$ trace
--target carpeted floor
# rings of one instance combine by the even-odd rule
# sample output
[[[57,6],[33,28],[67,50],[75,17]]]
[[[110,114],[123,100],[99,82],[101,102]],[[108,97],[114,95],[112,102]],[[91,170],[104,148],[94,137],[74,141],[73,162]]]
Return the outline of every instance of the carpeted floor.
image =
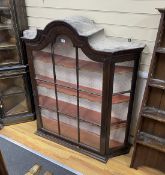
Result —
[[[10,175],[24,175],[34,164],[38,164],[42,166],[42,169],[39,175],[42,175],[45,171],[49,171],[53,173],[55,175],[83,175],[53,160],[49,159],[38,153],[30,149],[29,149],[22,145],[4,136],[0,135],[0,149],[4,158],[9,174]]]

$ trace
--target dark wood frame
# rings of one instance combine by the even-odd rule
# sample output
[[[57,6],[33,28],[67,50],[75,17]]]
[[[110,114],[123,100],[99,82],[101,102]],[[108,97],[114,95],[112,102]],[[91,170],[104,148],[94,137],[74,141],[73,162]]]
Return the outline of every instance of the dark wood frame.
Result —
[[[93,157],[106,163],[109,157],[126,153],[128,153],[130,146],[130,144],[128,140],[130,127],[134,95],[136,83],[138,66],[141,53],[143,48],[132,49],[115,52],[113,53],[103,52],[92,49],[88,42],[88,37],[80,36],[76,30],[72,26],[67,23],[63,21],[55,21],[48,24],[42,32],[42,30],[38,30],[36,38],[32,40],[24,39],[26,46],[31,77],[35,104],[35,108],[37,117],[37,134],[41,136],[57,142],[77,150]],[[46,131],[42,125],[42,121],[40,115],[39,103],[38,98],[37,86],[36,82],[34,78],[35,77],[32,51],[36,50],[40,50],[47,46],[48,44],[53,42],[59,35],[64,35],[70,38],[75,48],[81,48],[85,55],[89,58],[94,61],[103,63],[103,92],[102,101],[101,124],[100,151],[98,151],[89,146],[87,146],[79,142],[80,143],[73,142],[67,139],[62,136],[56,135]],[[125,139],[124,146],[120,147],[121,148],[109,150],[109,142],[108,144],[110,129],[110,117],[111,111],[112,101],[113,87],[113,83],[115,64],[116,63],[127,61],[132,61],[130,60],[135,60],[134,64],[132,80],[132,85],[130,93],[129,111],[128,112],[126,130],[126,135]]]
[[[19,77],[22,76],[25,90],[25,95],[27,99],[28,111],[30,112],[26,112],[14,115],[6,116],[5,115],[2,108],[2,111],[0,113],[1,116],[0,121],[3,125],[9,125],[15,123],[20,123],[20,118],[21,120],[21,122],[33,120],[34,118],[34,114],[32,112],[31,100],[30,93],[30,89],[28,88],[29,84],[28,86],[29,81],[28,80],[29,78],[27,72],[27,67],[23,65],[21,66],[19,66],[17,70],[16,66],[14,69],[10,69],[8,70],[4,69],[0,74],[0,79]],[[3,95],[0,97],[2,101]],[[15,95],[15,93],[14,93],[11,95]]]
[[[9,6],[11,14],[11,18],[13,22],[13,27],[15,34],[16,39],[17,41],[17,45],[19,58],[19,62],[18,64],[6,65],[0,65],[0,78],[4,78],[6,76],[13,74],[13,76],[16,76],[21,74],[24,75],[23,82],[24,80],[25,88],[25,94],[27,95],[27,99],[29,111],[29,113],[23,113],[16,115],[15,115],[8,117],[4,117],[4,115],[2,115],[2,112],[3,108],[0,108],[0,124],[3,125],[8,125],[27,121],[34,120],[35,118],[34,104],[33,99],[31,83],[28,67],[27,62],[26,50],[24,45],[21,39],[20,38],[22,35],[24,30],[28,28],[26,12],[25,1],[15,0],[9,0]]]
[[[164,139],[163,137],[161,141],[155,140],[160,137],[157,137],[153,134],[150,135],[153,136],[153,143],[147,144],[147,137],[146,137],[148,133],[143,131],[143,125],[146,119],[148,120],[148,123],[145,127],[146,128],[151,131],[155,131],[155,133],[163,134],[163,131],[155,128],[156,124],[159,128],[165,121],[164,117],[165,118],[165,115],[163,113],[165,110],[160,110],[161,119],[160,117],[159,119],[159,114],[154,113],[154,111],[150,111],[148,110],[150,114],[146,115],[145,110],[148,106],[147,107],[147,102],[151,95],[150,90],[152,88],[154,88],[158,90],[164,90],[165,88],[165,81],[158,78],[154,78],[154,73],[156,65],[157,67],[158,62],[157,58],[157,54],[164,54],[165,56],[165,46],[161,46],[161,42],[165,41],[165,31],[164,33],[165,25],[165,9],[159,9],[157,10],[161,13],[161,17],[160,21],[156,40],[151,62],[147,81],[144,94],[140,111],[139,116],[139,118],[137,126],[136,135],[134,145],[134,150],[130,167],[134,168],[138,168],[140,166],[150,166],[150,167],[158,169],[164,172],[165,172],[164,164],[165,158],[165,149],[162,148],[164,147],[165,148],[165,137]],[[161,143],[155,148],[151,145],[155,143],[154,142]],[[158,97],[154,96],[156,97],[153,100],[157,101]],[[155,80],[161,80],[161,82],[155,82]],[[148,124],[151,122],[151,120],[154,124],[152,125]],[[156,109],[157,108],[153,106],[153,108],[155,108]],[[160,145],[160,149],[158,148]],[[159,70],[162,71],[163,73],[163,70]],[[164,132],[165,134],[165,129]]]

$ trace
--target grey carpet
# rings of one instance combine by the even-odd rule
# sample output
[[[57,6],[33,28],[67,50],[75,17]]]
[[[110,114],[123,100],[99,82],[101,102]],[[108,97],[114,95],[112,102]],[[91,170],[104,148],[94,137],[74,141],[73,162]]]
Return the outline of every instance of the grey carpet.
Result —
[[[1,135],[0,136],[0,149],[3,155],[9,174],[10,175],[23,175],[36,163],[41,165],[42,166],[42,170],[40,174],[38,175],[41,175],[47,170],[54,173],[54,175],[79,175],[81,174],[77,172],[53,160],[49,159],[38,153],[16,142]]]

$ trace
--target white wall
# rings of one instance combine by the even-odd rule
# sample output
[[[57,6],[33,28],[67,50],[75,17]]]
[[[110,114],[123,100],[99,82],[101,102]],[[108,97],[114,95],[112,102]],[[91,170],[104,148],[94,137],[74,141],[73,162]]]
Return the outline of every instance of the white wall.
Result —
[[[82,15],[94,20],[97,24],[103,26],[107,35],[107,36],[121,38],[126,41],[129,38],[136,41],[141,42],[146,44],[146,47],[143,52],[141,61],[140,66],[140,71],[148,71],[152,54],[158,26],[160,17],[160,15],[155,8],[161,8],[165,7],[165,0],[101,0],[66,0],[26,0],[27,11],[28,21],[30,27],[44,28],[47,23],[51,21],[69,16],[76,15]],[[144,85],[146,81],[139,77],[138,84],[138,91],[136,94],[136,104],[140,105],[141,98],[143,94]],[[138,108],[134,110],[134,115],[135,121],[138,115]],[[133,126],[136,126],[134,121]]]

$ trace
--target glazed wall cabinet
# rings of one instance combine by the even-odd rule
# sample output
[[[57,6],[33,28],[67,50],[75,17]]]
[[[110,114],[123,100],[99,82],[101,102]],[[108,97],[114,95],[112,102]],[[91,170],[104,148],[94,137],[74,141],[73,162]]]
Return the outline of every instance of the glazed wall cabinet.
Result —
[[[37,116],[37,133],[41,136],[54,140],[65,145],[76,149],[102,161],[106,161],[108,157],[128,152],[130,145],[128,140],[131,118],[134,94],[139,58],[144,46],[142,45],[130,42],[119,42],[112,39],[107,39],[104,34],[104,30],[91,21],[83,17],[74,17],[59,21],[55,21],[47,25],[44,30],[38,30],[37,35],[34,39],[28,39],[25,35],[25,41],[28,54],[28,59],[33,88],[33,93],[35,97],[35,104]]]
[[[1,125],[6,125],[30,120],[34,118],[34,111],[32,108],[32,102],[31,89],[30,80],[29,76],[26,56],[23,51],[23,46],[19,38],[22,34],[22,30],[26,29],[27,25],[26,20],[26,16],[24,8],[24,1],[5,0],[1,0],[0,3],[0,121]]]

